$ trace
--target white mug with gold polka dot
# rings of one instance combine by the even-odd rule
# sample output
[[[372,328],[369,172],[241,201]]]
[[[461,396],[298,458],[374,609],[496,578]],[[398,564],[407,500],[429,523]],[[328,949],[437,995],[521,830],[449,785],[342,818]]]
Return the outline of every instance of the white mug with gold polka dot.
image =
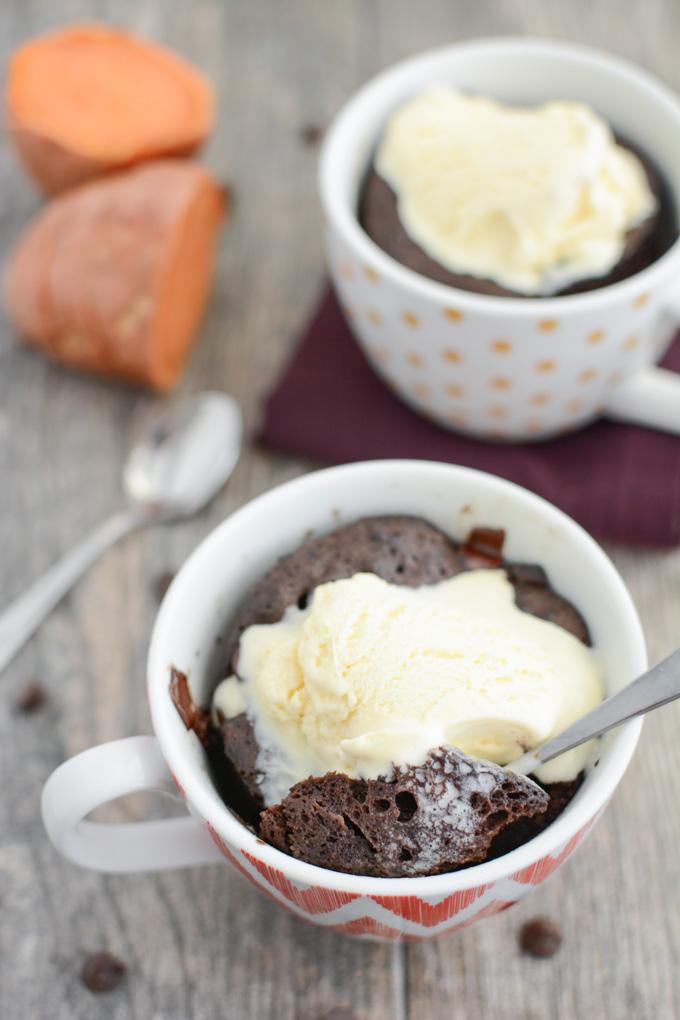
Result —
[[[617,58],[566,44],[524,39],[492,39],[458,44],[414,57],[378,75],[355,95],[336,118],[325,140],[320,167],[320,193],[325,217],[328,261],[333,282],[353,333],[376,371],[397,394],[419,412],[452,429],[487,438],[518,440],[543,437],[582,426],[601,414],[680,433],[680,377],[656,367],[680,320],[680,239],[656,262],[626,280],[584,293],[553,298],[514,298],[477,294],[434,282],[399,264],[373,243],[360,226],[356,214],[359,188],[389,114],[409,96],[432,84],[450,84],[519,105],[566,98],[588,102],[623,136],[639,146],[660,168],[680,209],[680,98],[648,74]]]

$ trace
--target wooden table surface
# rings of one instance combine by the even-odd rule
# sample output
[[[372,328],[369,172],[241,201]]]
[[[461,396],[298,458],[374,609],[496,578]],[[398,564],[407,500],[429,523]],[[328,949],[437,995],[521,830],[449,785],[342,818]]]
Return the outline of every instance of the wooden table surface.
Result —
[[[272,905],[226,866],[153,875],[107,877],[80,870],[61,859],[48,843],[39,816],[40,787],[57,763],[92,744],[150,730],[143,680],[147,644],[156,609],[154,578],[177,567],[200,539],[232,510],[269,487],[311,466],[248,447],[232,480],[210,509],[190,523],[134,536],[102,559],[6,672],[0,718],[0,1016],[5,1020],[244,1018],[290,1020],[546,1020],[672,1020],[680,1015],[680,707],[670,707],[648,720],[638,754],[608,812],[582,852],[520,906],[441,942],[391,946],[362,943],[306,926]],[[182,392],[218,386],[238,397],[252,431],[261,397],[286,359],[323,278],[315,179],[316,150],[300,141],[305,124],[325,125],[351,92],[376,71],[404,55],[450,40],[488,34],[525,33],[584,41],[633,58],[680,90],[680,6],[673,0],[572,0],[420,0],[260,0],[254,3],[213,0],[4,0],[0,14],[2,59],[19,40],[68,20],[106,18],[173,45],[204,68],[219,92],[219,121],[205,159],[235,190],[235,208],[221,247],[217,287]],[[64,550],[120,503],[119,473],[132,433],[159,398],[65,372],[16,344],[6,323],[0,337],[0,537],[3,602],[16,595]],[[680,643],[680,552],[646,552],[610,549],[640,608],[653,662]],[[6,146],[0,152],[0,244],[5,251],[38,202]],[[520,922],[539,912],[558,920],[565,932],[564,947],[555,959],[540,962],[519,955],[516,939]],[[108,995],[94,996],[77,977],[85,954],[102,948],[118,954],[129,966],[125,982]],[[37,678],[50,694],[46,707],[32,716],[17,716],[12,704],[30,678]],[[115,817],[137,817],[145,805],[122,806]]]

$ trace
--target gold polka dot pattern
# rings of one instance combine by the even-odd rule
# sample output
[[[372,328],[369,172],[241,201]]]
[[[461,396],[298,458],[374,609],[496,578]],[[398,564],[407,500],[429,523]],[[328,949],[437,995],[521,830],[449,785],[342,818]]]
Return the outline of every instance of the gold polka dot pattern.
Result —
[[[619,385],[638,361],[629,356],[634,350],[650,359],[657,343],[646,324],[647,312],[633,315],[633,309],[642,309],[651,301],[649,292],[626,298],[628,310],[618,326],[599,312],[584,316],[576,326],[570,317],[486,316],[486,326],[473,308],[427,303],[414,294],[402,304],[390,293],[390,280],[362,261],[339,257],[334,260],[334,274],[346,303],[342,308],[355,333],[390,388],[422,406],[422,412],[435,421],[492,438],[512,439],[537,434],[558,434],[596,412],[596,403],[606,400],[607,390]]]

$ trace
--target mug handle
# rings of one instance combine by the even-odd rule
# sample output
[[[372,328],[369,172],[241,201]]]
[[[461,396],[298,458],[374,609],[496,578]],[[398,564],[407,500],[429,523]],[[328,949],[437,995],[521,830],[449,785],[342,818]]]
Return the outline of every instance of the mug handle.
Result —
[[[123,795],[140,791],[156,791],[180,799],[155,737],[137,736],[107,743],[84,751],[59,766],[46,781],[42,796],[42,816],[49,837],[63,855],[80,866],[109,873],[152,871],[214,863],[224,859],[203,826],[192,817],[113,824],[86,821],[86,816],[97,807]]]
[[[619,385],[607,400],[604,409],[605,416],[617,420],[646,425],[676,435],[680,435],[680,377],[678,373],[655,367],[650,367],[639,371]]]
[[[644,425],[674,434],[680,434],[680,375],[653,365],[641,369],[619,385],[607,399],[603,412],[605,416],[617,420]],[[680,324],[680,293],[674,288],[665,298],[657,326],[660,339],[667,338],[659,346],[659,356],[668,348]]]

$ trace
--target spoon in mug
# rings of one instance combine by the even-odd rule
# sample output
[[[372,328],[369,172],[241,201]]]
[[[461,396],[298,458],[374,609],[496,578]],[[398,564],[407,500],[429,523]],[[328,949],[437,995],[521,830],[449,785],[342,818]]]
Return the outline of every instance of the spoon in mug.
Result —
[[[647,713],[680,697],[680,648],[628,685],[602,702],[563,731],[506,766],[507,770],[523,775],[529,775],[540,765],[575,747],[580,745],[637,716]]]
[[[10,662],[42,622],[92,563],[106,550],[127,534],[146,526],[187,519],[207,505],[228,480],[239,458],[242,432],[241,414],[236,402],[224,393],[204,392],[173,404],[145,430],[127,458],[123,473],[123,486],[128,506],[110,518],[61,559],[24,593],[0,614],[0,671]]]

